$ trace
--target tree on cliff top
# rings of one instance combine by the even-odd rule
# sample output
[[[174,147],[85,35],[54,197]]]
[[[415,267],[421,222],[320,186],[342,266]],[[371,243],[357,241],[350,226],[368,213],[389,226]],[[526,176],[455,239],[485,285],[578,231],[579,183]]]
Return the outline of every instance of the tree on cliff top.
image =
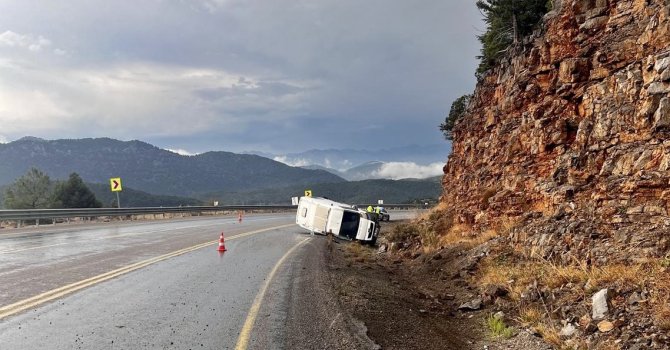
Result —
[[[543,0],[478,0],[476,3],[477,8],[482,12],[487,28],[486,32],[478,37],[482,45],[481,52],[480,63],[476,73],[480,74],[494,66],[510,46],[518,42],[520,38],[529,35],[541,20],[543,16],[551,7],[551,1]]]
[[[473,95],[468,94],[460,97],[455,100],[452,104],[448,115],[445,119],[445,122],[440,125],[440,129],[444,135],[447,140],[452,140],[452,131],[455,123],[463,117],[466,111],[468,105]]]

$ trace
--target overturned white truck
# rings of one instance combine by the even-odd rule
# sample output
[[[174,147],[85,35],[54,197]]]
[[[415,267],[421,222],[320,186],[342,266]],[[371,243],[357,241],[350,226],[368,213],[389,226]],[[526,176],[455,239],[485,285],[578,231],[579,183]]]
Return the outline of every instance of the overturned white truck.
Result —
[[[352,240],[358,240],[366,243],[375,244],[379,230],[379,223],[377,214],[364,211],[347,204],[340,203],[324,198],[301,197],[299,201],[296,216],[296,223],[303,228],[314,233],[326,234],[331,233],[336,236]]]

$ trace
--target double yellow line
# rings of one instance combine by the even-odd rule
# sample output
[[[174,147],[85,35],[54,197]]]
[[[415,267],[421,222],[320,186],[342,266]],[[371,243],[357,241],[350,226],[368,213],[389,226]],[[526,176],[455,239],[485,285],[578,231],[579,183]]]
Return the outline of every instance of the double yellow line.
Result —
[[[217,239],[175,251],[129,265],[80,281],[61,287],[43,293],[0,308],[0,319],[7,317],[75,292],[88,287],[111,279],[159,262],[168,259],[187,253],[218,243]],[[247,232],[230,237],[228,240],[232,240],[263,232],[289,227],[295,224],[289,224]]]

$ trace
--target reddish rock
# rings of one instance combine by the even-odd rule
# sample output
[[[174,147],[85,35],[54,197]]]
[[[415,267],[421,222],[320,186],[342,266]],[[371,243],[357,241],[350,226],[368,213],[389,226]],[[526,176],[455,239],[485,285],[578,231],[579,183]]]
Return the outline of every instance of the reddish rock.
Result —
[[[633,256],[658,256],[669,248],[667,240],[643,247],[643,242],[659,240],[670,228],[670,62],[670,5],[666,0],[635,1],[580,0],[576,1],[554,1],[556,10],[546,16],[543,29],[511,51],[501,64],[481,77],[467,112],[454,128],[453,151],[444,170],[442,202],[452,209],[457,222],[471,225],[475,232],[496,228],[504,217],[522,223],[515,229],[506,231],[517,244],[530,246],[528,252],[551,259],[569,259],[567,254],[596,263],[600,261],[625,260]],[[594,242],[616,234],[625,245],[605,247]]]

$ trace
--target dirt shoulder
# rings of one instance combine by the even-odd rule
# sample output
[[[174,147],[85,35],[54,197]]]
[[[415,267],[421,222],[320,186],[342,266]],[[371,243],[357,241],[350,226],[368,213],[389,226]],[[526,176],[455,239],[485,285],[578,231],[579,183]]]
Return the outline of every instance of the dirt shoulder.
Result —
[[[468,269],[475,261],[472,254],[465,254],[456,246],[428,254],[417,251],[394,252],[386,251],[382,239],[381,248],[364,246],[356,242],[334,242],[328,247],[327,261],[331,282],[342,309],[350,313],[351,317],[363,323],[367,328],[367,336],[384,349],[546,349],[551,348],[539,338],[526,331],[509,328],[509,333],[495,337],[486,321],[498,310],[491,300],[483,300],[479,291],[468,283],[469,276]],[[389,232],[400,222],[392,222],[383,226],[382,235]],[[479,299],[482,305],[467,310],[462,307],[465,303],[477,303]],[[500,319],[504,325],[505,315],[497,314]]]

